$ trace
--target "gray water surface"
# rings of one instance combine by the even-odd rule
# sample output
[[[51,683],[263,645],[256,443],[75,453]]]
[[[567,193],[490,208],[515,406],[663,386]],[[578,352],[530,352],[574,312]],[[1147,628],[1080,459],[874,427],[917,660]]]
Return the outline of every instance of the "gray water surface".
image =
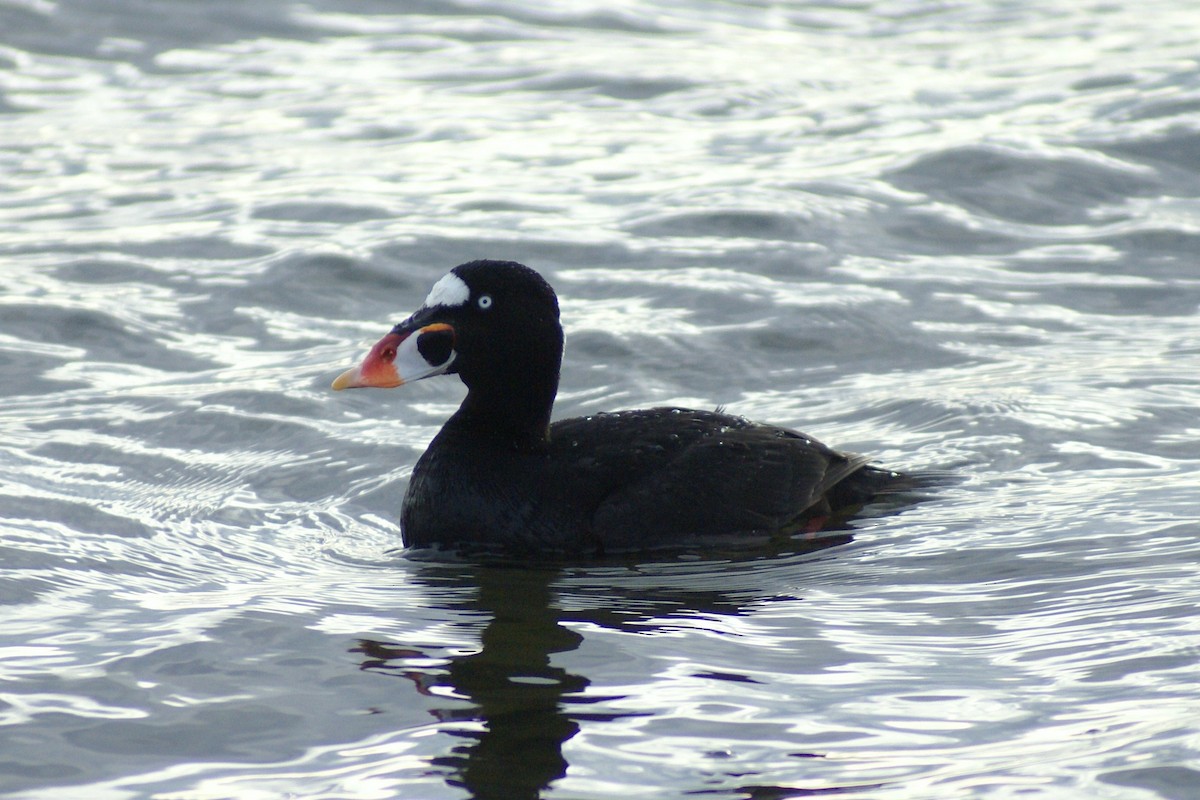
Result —
[[[542,9],[503,0],[457,3],[20,0],[0,5],[0,793],[33,798],[714,798],[1200,798],[1200,114],[1200,18],[1191,1],[961,3],[564,2]],[[544,273],[560,292],[568,342],[557,417],[665,403],[715,407],[799,429],[893,468],[950,475],[920,503],[868,511],[839,546],[815,551],[712,553],[536,568],[416,560],[400,549],[397,511],[414,461],[463,395],[456,380],[431,380],[389,392],[332,393],[327,386],[458,262],[483,257],[521,260]]]

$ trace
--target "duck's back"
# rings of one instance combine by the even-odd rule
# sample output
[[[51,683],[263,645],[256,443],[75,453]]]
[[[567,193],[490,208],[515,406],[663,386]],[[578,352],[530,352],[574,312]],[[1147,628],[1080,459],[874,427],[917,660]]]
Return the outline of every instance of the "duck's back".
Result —
[[[720,413],[671,408],[659,408],[568,419],[553,423],[545,446],[519,451],[447,426],[432,443],[415,468],[401,516],[408,545],[590,553],[678,546],[700,538],[772,534],[801,528],[806,520],[829,513],[828,495],[849,477],[864,470],[885,474],[862,466],[866,458],[836,452],[805,434]]]

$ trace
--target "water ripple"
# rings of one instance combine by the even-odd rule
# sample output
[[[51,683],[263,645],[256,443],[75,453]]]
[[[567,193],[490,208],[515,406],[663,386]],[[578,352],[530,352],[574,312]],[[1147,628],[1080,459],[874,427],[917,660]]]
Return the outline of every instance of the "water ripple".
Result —
[[[810,794],[919,797],[1038,792],[1075,799],[1131,791],[1185,798],[1195,781],[1197,471],[1197,157],[1194,9],[1185,2],[936,5],[572,4],[539,10],[495,0],[464,6],[192,2],[148,13],[145,2],[0,3],[0,258],[0,605],[0,724],[8,725],[0,788],[23,797],[98,796],[615,796],[660,791],[728,798]],[[414,460],[462,395],[450,380],[385,393],[331,394],[329,379],[419,303],[449,265],[486,255],[529,261],[559,287],[568,339],[559,414],[677,401],[790,425],[891,466],[952,476],[915,503],[867,509],[832,548],[693,553],[651,561],[528,569],[411,559],[398,550],[397,509]]]

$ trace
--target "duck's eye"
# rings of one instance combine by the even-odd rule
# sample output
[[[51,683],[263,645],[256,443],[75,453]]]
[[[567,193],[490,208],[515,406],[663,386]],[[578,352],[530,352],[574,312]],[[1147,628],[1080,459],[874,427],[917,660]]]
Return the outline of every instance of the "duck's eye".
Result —
[[[482,310],[487,310],[492,306],[493,302],[491,295],[480,295],[477,301],[478,308]]]

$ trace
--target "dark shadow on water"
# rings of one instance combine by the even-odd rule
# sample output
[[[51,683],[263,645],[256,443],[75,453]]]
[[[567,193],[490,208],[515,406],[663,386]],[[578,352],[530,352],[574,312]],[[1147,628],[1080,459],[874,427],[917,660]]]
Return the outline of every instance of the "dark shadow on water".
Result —
[[[577,732],[582,712],[575,709],[587,701],[575,696],[588,686],[588,680],[549,663],[553,654],[577,649],[583,637],[560,625],[551,587],[558,570],[481,567],[466,570],[478,584],[478,594],[458,610],[485,613],[489,618],[481,634],[481,647],[476,653],[451,658],[443,674],[436,676],[433,684],[419,683],[420,691],[429,692],[434,685],[451,689],[455,695],[470,700],[471,707],[438,711],[443,721],[467,723],[460,727],[448,726],[448,730],[463,741],[431,763],[448,769],[447,784],[468,789],[475,798],[537,798],[546,786],[566,773],[567,764],[562,755],[562,745]],[[361,642],[362,652],[380,665],[396,654],[395,646],[374,642]]]
[[[429,587],[431,597],[452,598],[444,606],[481,622],[480,647],[476,652],[439,659],[437,667],[428,667],[423,646],[397,642],[360,641],[354,651],[362,655],[362,668],[408,679],[420,694],[456,698],[432,713],[445,724],[443,730],[461,741],[430,761],[431,772],[443,774],[447,785],[463,789],[479,800],[535,800],[568,770],[563,748],[585,722],[600,723],[639,714],[602,712],[595,705],[618,698],[586,693],[591,680],[554,664],[554,655],[577,650],[584,637],[564,624],[581,620],[602,627],[653,631],[658,621],[679,613],[744,614],[748,602],[762,603],[761,594],[750,601],[745,590],[716,585],[721,569],[736,560],[728,558],[695,562],[670,562],[636,569],[611,565],[581,568],[565,566],[531,567],[509,563],[413,562],[412,579]],[[814,540],[790,542],[789,556],[801,556],[852,540],[850,533],[840,532]],[[746,787],[753,797],[794,796],[809,789],[781,788],[776,796],[760,787]],[[743,554],[741,561],[760,559],[763,564],[774,563],[774,553]],[[753,581],[752,570],[743,579]]]
[[[559,575],[559,570],[465,565],[457,570],[463,580],[474,581],[478,592],[455,610],[487,614],[478,652],[452,658],[437,674],[409,671],[396,672],[413,681],[421,693],[433,694],[436,688],[448,689],[472,705],[439,710],[435,713],[462,742],[431,763],[446,770],[447,784],[467,789],[475,799],[539,798],[543,789],[566,773],[567,763],[562,754],[562,744],[576,734],[582,717],[610,719],[615,715],[588,715],[583,708],[590,701],[578,696],[589,684],[588,679],[550,664],[552,655],[577,649],[583,637],[560,624],[561,614],[554,606],[552,584]],[[365,669],[386,670],[422,652],[396,644],[362,640],[359,647]],[[422,566],[418,578],[444,588],[451,572],[433,564]]]

